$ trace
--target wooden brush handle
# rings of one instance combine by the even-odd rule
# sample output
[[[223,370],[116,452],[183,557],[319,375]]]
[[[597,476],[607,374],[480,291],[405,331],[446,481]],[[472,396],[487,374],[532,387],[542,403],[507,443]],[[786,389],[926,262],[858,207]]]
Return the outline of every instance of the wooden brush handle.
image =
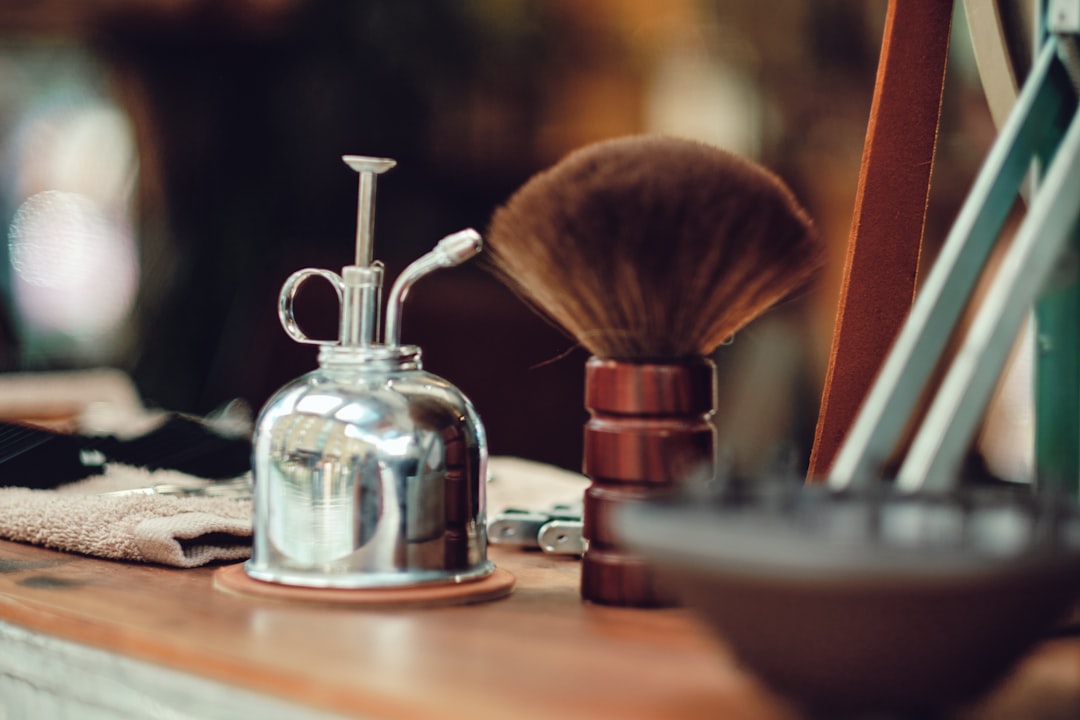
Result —
[[[630,502],[658,499],[674,494],[683,478],[703,467],[711,471],[714,458],[715,431],[708,418],[714,410],[714,364],[705,357],[666,363],[643,363],[593,358],[586,364],[585,405],[591,416],[585,426],[583,471],[592,481],[584,496],[584,536],[589,546],[583,557],[581,589],[583,599],[604,604],[640,607],[657,607],[674,605],[673,598],[657,581],[652,570],[638,557],[622,547],[611,523],[615,511]]]

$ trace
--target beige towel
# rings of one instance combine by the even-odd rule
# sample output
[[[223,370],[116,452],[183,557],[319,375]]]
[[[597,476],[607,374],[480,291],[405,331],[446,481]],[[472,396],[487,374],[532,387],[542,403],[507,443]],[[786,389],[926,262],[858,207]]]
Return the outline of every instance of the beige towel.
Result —
[[[0,487],[0,538],[109,559],[153,563],[188,568],[218,561],[238,561],[250,556],[252,504],[250,498],[143,495],[109,496],[101,493],[163,485],[203,488],[213,482],[171,471],[152,471],[119,465],[106,465],[104,474],[52,490],[35,490],[19,487]],[[50,424],[86,434],[111,434],[121,437],[134,437],[149,431],[166,417],[165,413],[145,410],[132,381],[122,372],[106,368],[56,373],[0,373],[0,418],[20,420],[51,419]],[[244,408],[236,406],[213,423],[229,422],[231,431],[238,433],[250,431],[249,418],[236,419]]]
[[[218,561],[240,561],[250,556],[252,504],[250,498],[153,495],[104,495],[100,493],[165,484],[198,487],[208,485],[207,481],[173,472],[153,472],[120,466],[109,466],[106,474],[66,486],[58,490],[35,490],[16,487],[0,488],[0,537],[60,550],[111,559],[153,563],[185,568],[195,567]]]
[[[252,529],[252,504],[250,498],[151,495],[108,495],[104,493],[163,484],[199,488],[213,483],[172,471],[154,471],[110,465],[104,474],[53,490],[34,490],[16,487],[0,488],[0,537],[55,549],[111,559],[153,563],[188,568],[218,561],[237,561],[249,558]],[[509,457],[492,457],[489,464],[491,479],[487,487],[489,514],[510,507],[542,509],[556,502],[579,502],[588,480],[581,475],[537,462]]]

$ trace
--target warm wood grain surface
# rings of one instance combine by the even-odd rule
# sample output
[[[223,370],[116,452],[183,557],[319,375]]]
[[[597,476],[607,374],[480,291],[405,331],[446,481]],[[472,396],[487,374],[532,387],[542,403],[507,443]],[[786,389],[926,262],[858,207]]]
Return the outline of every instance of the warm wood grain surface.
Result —
[[[516,576],[518,584],[510,598],[476,606],[405,610],[374,610],[277,604],[231,596],[212,587],[213,569],[177,570],[84,558],[0,541],[0,620],[40,632],[338,713],[390,718],[652,718],[750,718],[767,720],[797,717],[790,708],[755,682],[686,610],[607,609],[579,601],[577,560],[492,549],[493,560]],[[1043,644],[998,692],[964,717],[993,718],[1080,718],[1080,641],[1061,640]]]

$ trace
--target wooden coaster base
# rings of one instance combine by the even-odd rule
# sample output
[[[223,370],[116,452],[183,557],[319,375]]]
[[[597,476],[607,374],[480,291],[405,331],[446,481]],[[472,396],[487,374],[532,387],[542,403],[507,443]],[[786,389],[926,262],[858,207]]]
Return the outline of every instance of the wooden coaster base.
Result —
[[[489,575],[483,578],[462,583],[402,588],[375,588],[367,589],[317,588],[285,585],[253,579],[246,574],[242,562],[218,568],[214,574],[214,587],[218,590],[237,596],[280,602],[373,608],[400,607],[438,607],[479,603],[498,599],[510,595],[516,579],[510,572],[498,567]]]

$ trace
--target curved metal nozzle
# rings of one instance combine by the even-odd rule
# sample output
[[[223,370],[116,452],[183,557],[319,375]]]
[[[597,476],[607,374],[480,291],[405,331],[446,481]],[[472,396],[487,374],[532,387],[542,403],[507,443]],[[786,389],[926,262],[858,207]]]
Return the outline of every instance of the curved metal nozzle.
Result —
[[[468,228],[444,237],[431,251],[417,259],[403,270],[392,287],[387,304],[385,343],[392,346],[400,345],[400,319],[405,298],[412,286],[420,279],[430,273],[442,268],[452,267],[462,263],[478,254],[482,249],[482,238],[476,230]]]
[[[412,265],[417,265],[426,258],[436,263],[438,267],[451,267],[462,263],[478,254],[482,251],[482,238],[476,230],[468,228],[449,235],[440,240],[432,251],[415,261]]]

